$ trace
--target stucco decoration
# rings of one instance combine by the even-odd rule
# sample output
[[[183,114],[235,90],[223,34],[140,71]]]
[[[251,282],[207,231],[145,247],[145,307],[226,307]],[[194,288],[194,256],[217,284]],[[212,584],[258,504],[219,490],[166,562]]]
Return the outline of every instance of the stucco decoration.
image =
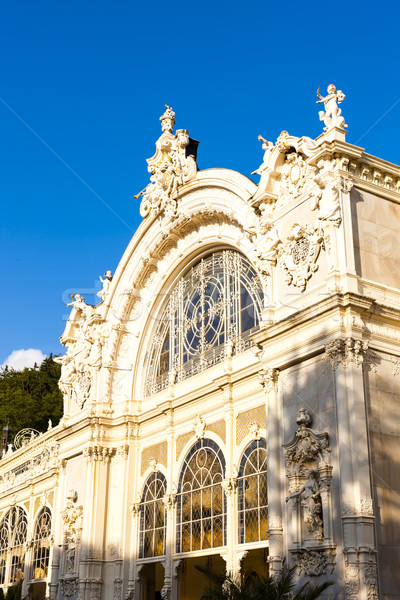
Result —
[[[292,477],[300,475],[305,475],[311,469],[316,469],[323,468],[332,464],[328,433],[324,432],[320,433],[314,431],[307,426],[311,424],[311,418],[306,409],[300,407],[296,421],[299,426],[291,442],[284,444],[284,448],[288,477]]]
[[[54,358],[55,362],[61,365],[61,376],[59,382],[59,386],[68,406],[68,400],[73,400],[81,409],[90,397],[94,379],[94,372],[101,368],[103,361],[104,348],[110,333],[110,327],[92,305],[87,304],[82,296],[75,294],[72,301],[68,306],[73,306],[64,334],[61,338],[61,343],[67,347],[66,355]]]
[[[332,463],[328,432],[317,432],[310,429],[311,417],[306,409],[300,407],[296,421],[299,426],[290,442],[283,445],[286,463],[286,473],[289,485],[289,494],[286,498],[287,503],[290,499],[292,503],[292,512],[296,520],[297,539],[291,541],[302,548],[316,543],[331,542],[332,521],[331,500],[331,491]]]
[[[324,97],[319,93],[319,87],[317,93],[319,100],[315,101],[319,104],[323,103],[324,105],[325,111],[319,111],[319,119],[325,123],[324,131],[328,131],[336,127],[342,129],[346,128],[345,120],[343,116],[341,116],[341,110],[338,106],[345,98],[345,94],[340,90],[336,89],[335,85],[330,84],[327,89],[328,95]]]
[[[313,177],[313,185],[310,192],[311,209],[317,211],[317,220],[315,224],[315,228],[323,227],[325,222],[332,222],[335,226],[339,227],[342,221],[342,217],[340,201],[340,192],[349,193],[353,185],[352,181],[346,177],[338,176],[334,169],[337,167],[337,159],[332,160],[320,160],[318,163],[318,169]]]
[[[166,111],[160,118],[163,133],[156,143],[156,152],[152,158],[148,159],[148,170],[151,175],[150,182],[143,191],[135,197],[143,196],[140,208],[140,213],[143,218],[149,215],[156,216],[163,211],[171,219],[175,218],[177,213],[177,196],[179,188],[184,184],[195,178],[197,170],[196,161],[194,155],[187,155],[187,148],[189,144],[189,131],[182,129],[178,130],[174,136],[173,129],[175,122],[175,112],[166,105]]]
[[[303,549],[297,552],[292,552],[297,568],[298,575],[303,574],[310,577],[318,577],[328,572],[333,574],[336,562],[336,549]]]
[[[286,281],[288,285],[293,285],[300,288],[301,292],[305,290],[308,281],[314,272],[318,270],[317,260],[321,249],[324,245],[324,240],[323,233],[318,227],[317,229],[310,225],[302,226],[298,224],[294,224],[288,237],[286,244],[280,247],[278,265],[282,268],[286,275]]]
[[[279,203],[285,203],[300,196],[302,194],[308,191],[309,188],[313,186],[313,178],[316,172],[316,168],[307,164],[301,154],[293,152],[286,156],[285,162],[282,168],[279,193]]]
[[[67,501],[65,509],[62,513],[62,517],[64,524],[64,543],[75,543],[79,540],[82,529],[83,506],[77,504],[78,496],[76,490],[70,490],[67,496]]]
[[[253,203],[266,202],[270,205],[270,211],[272,212],[280,192],[283,191],[284,200],[291,197],[290,193],[300,194],[303,186],[307,180],[307,176],[313,171],[313,167],[306,164],[304,159],[312,156],[318,148],[318,143],[310,138],[306,137],[299,138],[291,135],[286,131],[282,131],[275,144],[267,140],[260,135],[258,140],[263,142],[262,147],[264,151],[263,162],[252,174],[259,174],[261,178],[257,190],[252,198]],[[279,183],[280,178],[283,184]]]
[[[251,232],[254,245],[254,252],[257,262],[260,264],[263,274],[269,274],[270,266],[275,266],[277,259],[279,247],[282,243],[279,237],[278,231],[274,225],[271,214],[270,206],[271,205],[265,202],[261,202],[259,209],[260,214],[253,229],[254,233]]]

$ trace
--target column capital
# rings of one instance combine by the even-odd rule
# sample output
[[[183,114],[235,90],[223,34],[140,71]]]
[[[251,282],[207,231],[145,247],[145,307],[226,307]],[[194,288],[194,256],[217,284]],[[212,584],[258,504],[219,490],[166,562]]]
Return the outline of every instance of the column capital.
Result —
[[[371,356],[368,352],[368,341],[350,337],[334,339],[324,346],[325,354],[325,362],[331,365],[332,369],[336,370],[339,365],[346,369],[351,363],[360,368],[362,365],[371,363]],[[375,369],[374,365],[372,368]]]
[[[279,369],[271,367],[265,367],[259,371],[259,379],[260,383],[264,388],[266,392],[277,390],[278,381],[279,373]]]

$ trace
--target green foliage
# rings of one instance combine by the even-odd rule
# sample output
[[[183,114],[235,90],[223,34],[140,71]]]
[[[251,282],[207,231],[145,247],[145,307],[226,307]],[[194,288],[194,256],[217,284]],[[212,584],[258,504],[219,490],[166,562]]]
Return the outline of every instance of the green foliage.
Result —
[[[211,585],[203,590],[203,599],[212,600],[317,600],[325,590],[334,583],[330,581],[319,584],[312,585],[308,582],[304,584],[300,589],[295,590],[295,568],[285,568],[278,574],[264,579],[260,581],[255,580],[249,584],[248,580],[246,584],[241,580],[236,580],[223,574],[213,572],[196,565],[197,569],[205,575],[210,581]]]
[[[17,584],[10,587],[8,589],[4,597],[4,600],[21,600],[22,583],[21,579]]]
[[[53,361],[52,354],[45,358],[40,367],[26,368],[20,371],[6,368],[0,371],[0,428],[4,427],[9,423],[14,435],[21,429],[29,427],[43,432],[47,430],[49,418],[56,426],[62,415],[63,406],[62,395],[58,387],[61,370],[61,366]]]

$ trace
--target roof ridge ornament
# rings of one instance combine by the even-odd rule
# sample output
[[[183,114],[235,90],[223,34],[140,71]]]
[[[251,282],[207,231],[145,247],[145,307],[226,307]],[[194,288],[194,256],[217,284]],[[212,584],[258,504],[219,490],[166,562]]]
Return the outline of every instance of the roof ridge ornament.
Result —
[[[153,157],[147,159],[150,182],[135,198],[143,197],[140,208],[141,217],[156,216],[163,212],[168,218],[173,219],[177,217],[177,198],[180,187],[196,177],[197,170],[196,159],[194,155],[188,154],[188,150],[190,143],[189,132],[184,129],[178,129],[174,135],[173,130],[175,123],[175,113],[171,107],[165,105],[166,110],[160,118],[162,133],[156,143],[156,151]]]
[[[328,95],[324,97],[319,92],[320,88],[318,88],[317,93],[319,99],[315,102],[319,104],[324,103],[325,111],[319,111],[319,119],[325,123],[324,131],[327,132],[334,128],[344,129],[348,127],[343,116],[341,116],[341,109],[337,106],[345,99],[345,95],[341,90],[337,90],[334,84],[329,84],[327,88]]]

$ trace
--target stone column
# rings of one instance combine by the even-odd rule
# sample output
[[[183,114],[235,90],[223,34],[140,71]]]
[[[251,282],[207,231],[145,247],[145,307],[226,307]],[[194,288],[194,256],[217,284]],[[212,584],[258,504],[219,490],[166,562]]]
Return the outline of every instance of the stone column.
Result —
[[[63,528],[61,514],[63,509],[66,461],[62,460],[59,465],[54,490],[54,498],[52,514],[52,534],[54,537],[54,541],[52,553],[50,559],[50,580],[49,582],[50,600],[55,600],[57,595],[58,584],[60,576],[60,549],[63,543]]]
[[[365,401],[363,367],[368,359],[368,342],[351,338],[335,340],[326,346],[325,351],[334,372],[336,392],[340,469],[340,486],[342,509],[343,542],[345,558],[345,584],[348,597],[363,600],[373,600],[378,599],[376,565],[376,555],[372,493],[369,462],[367,420]]]
[[[87,447],[84,452],[87,462],[87,479],[85,495],[85,502],[83,524],[82,547],[84,559],[81,563],[79,571],[80,579],[84,578],[90,582],[89,590],[86,589],[85,600],[96,600],[101,593],[101,579],[104,544],[109,463],[110,458],[113,453],[112,448],[97,445]]]
[[[162,600],[170,600],[172,593],[172,571],[173,567],[172,563],[173,547],[175,527],[174,511],[176,500],[176,494],[167,494],[163,499],[166,510],[166,531],[167,533],[165,543],[164,584],[161,593]]]
[[[184,562],[182,559],[173,561],[173,567],[172,590],[172,596],[173,600],[180,600],[181,579],[183,574]]]
[[[260,379],[265,391],[267,420],[266,424],[267,450],[267,472],[268,494],[268,525],[269,547],[269,563],[270,575],[282,569],[284,554],[283,548],[282,503],[281,491],[282,487],[281,476],[282,471],[281,456],[281,448],[282,442],[280,438],[280,409],[278,387],[278,382],[279,370],[266,367],[260,373]]]
[[[29,505],[28,518],[28,524],[27,537],[25,558],[24,567],[24,577],[21,592],[21,596],[23,597],[27,594],[28,590],[28,581],[33,578],[33,571],[32,573],[33,565],[34,539],[35,525],[34,519],[35,515],[35,498],[33,494],[32,487]]]
[[[222,483],[223,490],[226,497],[227,505],[227,518],[226,516],[227,529],[226,536],[227,534],[226,545],[229,551],[221,555],[224,559],[226,563],[226,567],[227,575],[233,578],[240,576],[240,558],[238,559],[235,549],[237,544],[237,513],[236,509],[237,503],[237,496],[236,492],[237,488],[237,477],[231,477],[224,480]]]

